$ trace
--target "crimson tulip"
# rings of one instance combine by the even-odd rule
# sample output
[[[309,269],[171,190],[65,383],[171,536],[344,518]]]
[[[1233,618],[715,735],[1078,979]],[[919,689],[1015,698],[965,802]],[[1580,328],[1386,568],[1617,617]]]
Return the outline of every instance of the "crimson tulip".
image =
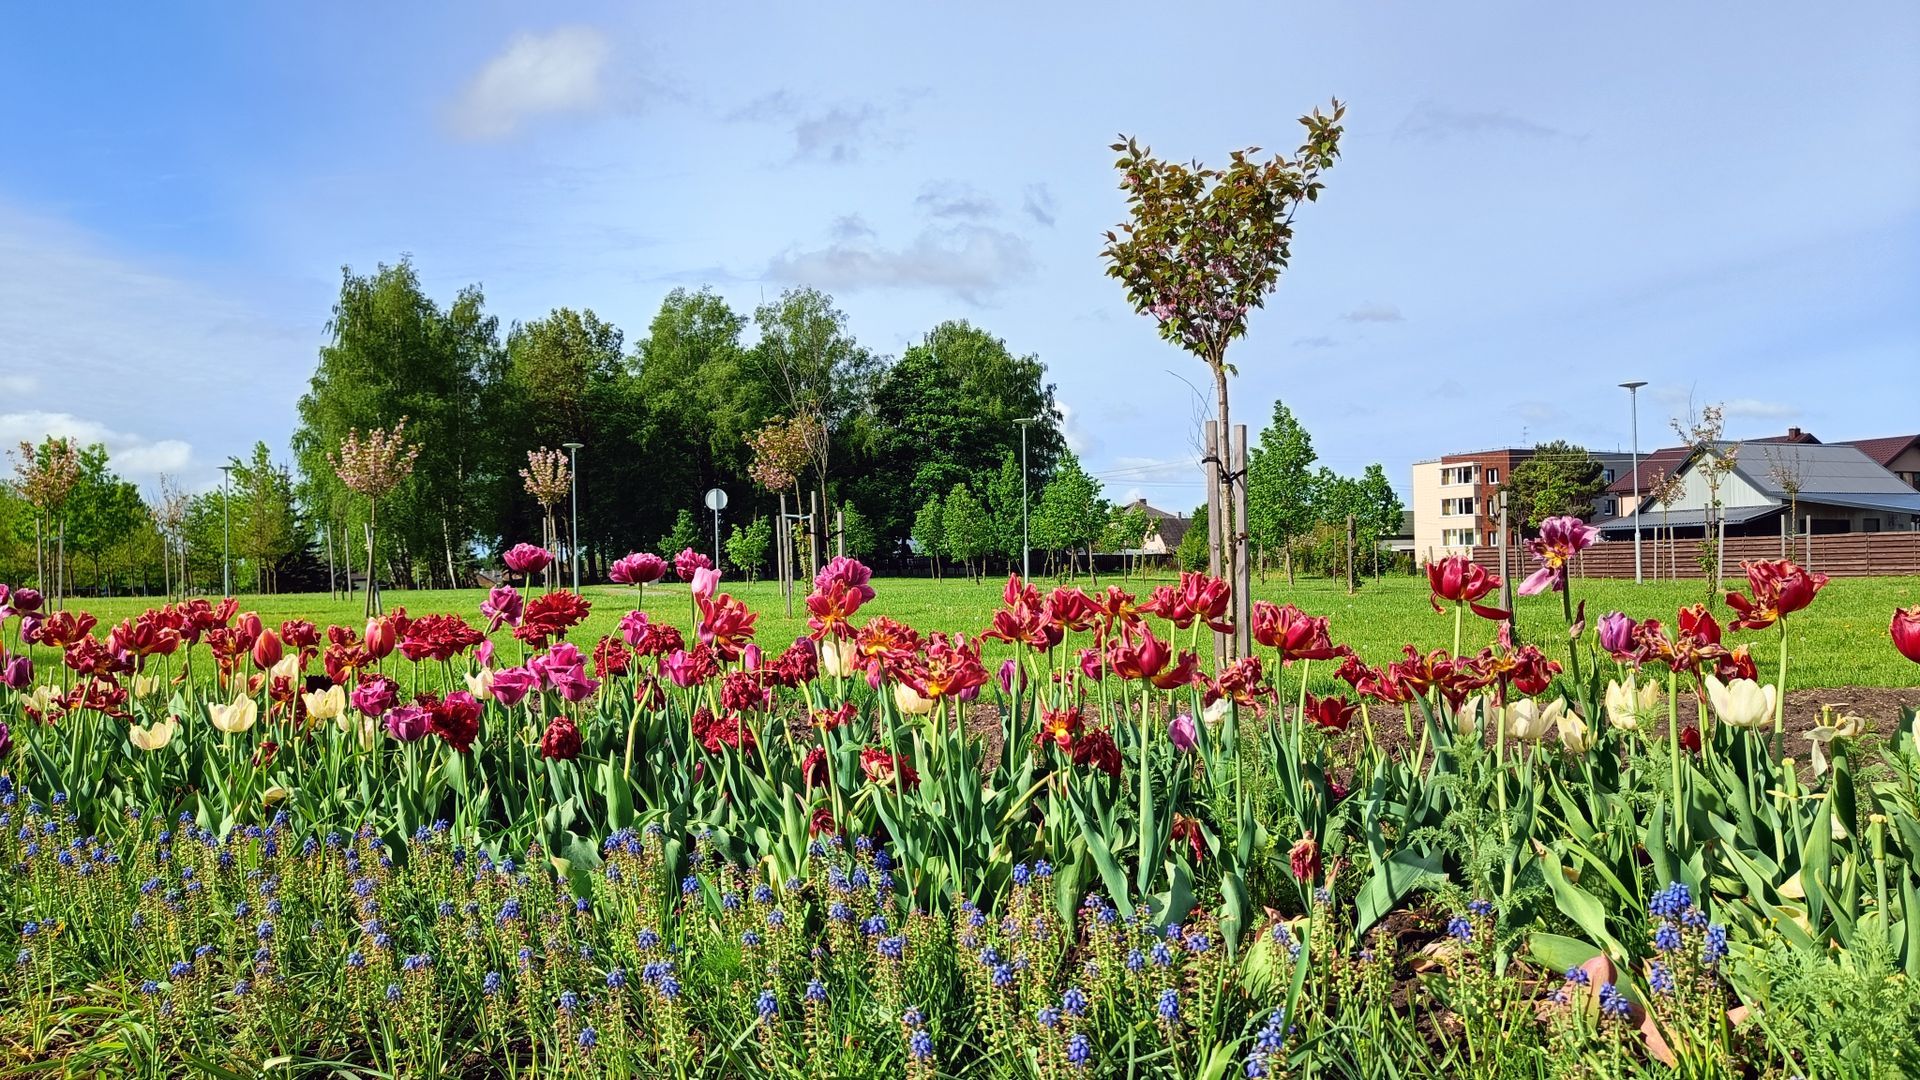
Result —
[[[1896,648],[1909,660],[1920,663],[1920,604],[1911,608],[1896,610],[1891,621],[1890,632]]]
[[[1440,600],[1469,605],[1476,614],[1492,620],[1504,620],[1509,616],[1506,611],[1478,603],[1500,587],[1501,578],[1475,563],[1465,555],[1453,555],[1428,564],[1426,568],[1431,591],[1430,602],[1435,612],[1441,612]]]
[[[1742,564],[1752,595],[1751,599],[1736,592],[1727,593],[1727,603],[1741,614],[1731,625],[1736,629],[1764,629],[1791,613],[1806,608],[1829,579],[1825,574],[1812,573],[1788,559],[1746,562]]]
[[[263,629],[256,638],[252,650],[252,658],[256,666],[263,670],[272,668],[283,657],[283,649],[280,639],[270,630]]]

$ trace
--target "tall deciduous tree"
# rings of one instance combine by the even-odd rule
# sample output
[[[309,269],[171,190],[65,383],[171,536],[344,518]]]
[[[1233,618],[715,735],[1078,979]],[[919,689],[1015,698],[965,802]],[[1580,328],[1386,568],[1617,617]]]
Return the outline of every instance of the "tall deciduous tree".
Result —
[[[1231,438],[1227,350],[1232,341],[1245,334],[1249,311],[1261,306],[1290,260],[1294,217],[1302,202],[1316,201],[1323,187],[1321,176],[1337,159],[1345,106],[1335,99],[1328,115],[1317,110],[1300,119],[1307,136],[1294,154],[1257,161],[1258,147],[1233,152],[1225,170],[1161,161],[1131,138],[1113,145],[1131,220],[1107,235],[1108,274],[1120,280],[1134,309],[1157,320],[1161,336],[1206,362],[1214,378],[1219,429]],[[1223,484],[1224,525],[1215,558],[1228,579],[1235,579],[1238,545],[1229,484]]]
[[[944,502],[941,514],[945,537],[945,550],[951,556],[961,560],[964,568],[971,572],[974,559],[982,559],[995,550],[993,525],[985,504],[964,484],[956,484],[949,492]]]
[[[643,430],[638,438],[649,451],[645,456],[646,482],[624,493],[649,529],[665,529],[681,510],[699,506],[702,493],[714,485],[744,493],[750,453],[747,438],[781,408],[759,366],[740,342],[747,321],[711,289],[696,290],[676,289],[669,293],[634,352]]]
[[[277,589],[276,575],[280,562],[301,547],[291,474],[273,462],[266,443],[257,442],[249,459],[233,459],[231,476],[234,493],[233,539],[236,553],[249,561],[254,574],[256,591],[269,592]]]
[[[831,296],[813,288],[793,288],[755,310],[755,321],[762,338],[752,352],[763,376],[788,416],[811,416],[820,422],[823,435],[812,448],[811,471],[823,514],[831,504],[828,487],[834,444],[863,437],[874,384],[885,368],[885,360],[859,344],[847,329],[845,314],[834,306]],[[823,522],[815,522],[815,537],[825,539]]]
[[[292,437],[303,500],[314,517],[327,522],[364,522],[369,504],[353,497],[329,461],[349,432],[389,428],[402,417],[410,418],[408,435],[421,447],[416,471],[380,503],[389,512],[380,553],[396,574],[410,580],[418,570],[457,584],[463,551],[491,523],[486,502],[512,468],[509,425],[502,423],[498,398],[507,370],[496,319],[486,313],[479,288],[464,288],[444,310],[427,296],[409,259],[363,275],[344,268],[341,289],[308,393],[299,402],[300,425]]]
[[[90,561],[96,591],[107,591],[103,560],[144,522],[145,506],[136,486],[118,476],[109,466],[109,456],[105,446],[95,443],[78,452],[79,472],[65,505],[67,546]]]
[[[943,322],[904,352],[879,381],[873,394],[873,466],[857,485],[865,505],[873,508],[884,540],[896,540],[911,531],[910,509],[947,493],[955,483],[975,483],[998,468],[1005,454],[1019,451],[1018,418],[1040,417],[1027,428],[1029,480],[1037,491],[1064,447],[1053,386],[1045,381],[1045,365],[1034,355],[1016,356],[1001,339],[964,321]]]
[[[1514,466],[1501,490],[1507,496],[1509,519],[1535,529],[1548,517],[1570,515],[1584,518],[1592,513],[1594,500],[1605,487],[1602,463],[1582,447],[1563,440],[1538,444],[1529,458]]]
[[[911,530],[911,538],[919,553],[930,560],[931,572],[935,578],[939,578],[941,561],[949,552],[943,519],[943,506],[940,496],[934,495],[929,497],[915,514]]]
[[[1249,453],[1247,505],[1249,534],[1261,551],[1260,567],[1264,581],[1267,552],[1277,549],[1283,553],[1289,585],[1295,583],[1291,549],[1293,541],[1309,532],[1314,522],[1314,464],[1316,456],[1310,435],[1282,401],[1275,401],[1272,420]]]

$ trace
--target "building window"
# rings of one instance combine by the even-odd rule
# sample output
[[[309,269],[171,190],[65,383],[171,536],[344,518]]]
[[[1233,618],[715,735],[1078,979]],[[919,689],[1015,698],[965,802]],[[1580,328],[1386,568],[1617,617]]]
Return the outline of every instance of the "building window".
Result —
[[[1444,468],[1441,475],[1442,483],[1450,485],[1472,483],[1474,471],[1474,467],[1470,465]]]
[[[1618,516],[1617,505],[1617,500],[1610,497],[1602,501],[1600,512],[1604,515],[1609,517]]]
[[[1490,468],[1486,470],[1486,483],[1491,485],[1500,483],[1500,474],[1498,468]]]
[[[1474,531],[1470,529],[1443,529],[1442,534],[1442,545],[1449,547],[1467,547],[1472,545],[1474,540]]]
[[[1462,498],[1448,498],[1442,500],[1441,512],[1443,516],[1472,516],[1475,512],[1475,499],[1468,497]]]
[[[1862,519],[1862,531],[1868,533],[1876,533],[1881,531],[1881,519],[1877,517],[1866,517]]]
[[[1615,472],[1612,468],[1605,468],[1603,471],[1603,482],[1610,484],[1616,479]]]
[[[1485,535],[1484,542],[1485,546],[1493,547],[1498,546],[1498,540],[1497,533],[1493,531],[1488,531]]]

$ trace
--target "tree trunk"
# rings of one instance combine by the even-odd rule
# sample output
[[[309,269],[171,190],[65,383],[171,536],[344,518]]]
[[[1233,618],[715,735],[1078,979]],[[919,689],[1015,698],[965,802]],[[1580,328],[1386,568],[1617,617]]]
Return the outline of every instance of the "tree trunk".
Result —
[[[365,607],[365,613],[369,618],[378,613],[379,607],[377,572],[377,535],[376,530],[377,504],[370,500],[369,517],[366,526],[367,560],[367,571]]]

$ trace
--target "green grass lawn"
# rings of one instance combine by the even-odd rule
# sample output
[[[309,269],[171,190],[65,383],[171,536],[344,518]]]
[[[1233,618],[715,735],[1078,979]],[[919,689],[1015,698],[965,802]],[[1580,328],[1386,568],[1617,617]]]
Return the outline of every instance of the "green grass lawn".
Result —
[[[1790,683],[1795,687],[1905,687],[1920,684],[1920,667],[1905,660],[1891,645],[1887,628],[1893,608],[1920,603],[1920,577],[1834,579],[1809,609],[1791,617],[1794,630]],[[1279,577],[1255,585],[1255,598],[1294,602],[1311,613],[1331,616],[1334,640],[1349,643],[1370,663],[1396,658],[1403,643],[1411,642],[1423,650],[1451,645],[1452,617],[1429,609],[1424,578],[1398,577],[1365,584],[1357,595],[1347,596],[1341,583],[1304,578],[1291,588]],[[972,582],[962,580],[876,579],[877,597],[862,613],[891,615],[920,629],[979,632],[1000,602],[1003,580]],[[1677,607],[1707,598],[1704,583],[1575,581],[1575,600],[1586,599],[1590,622],[1616,608],[1637,618],[1656,617],[1671,625]],[[359,624],[362,600],[336,601],[314,594],[241,596],[242,610],[257,610],[269,625],[290,617]],[[786,616],[775,584],[724,584],[759,614],[758,638],[772,650],[805,632],[803,590],[796,592],[793,618]],[[1559,597],[1547,595],[1518,600],[1519,632],[1565,658]],[[413,614],[453,610],[476,622],[483,591],[389,591],[383,596],[389,609],[402,604]],[[621,615],[635,605],[637,590],[619,586],[591,586],[583,590],[594,606],[580,642],[611,632]],[[687,587],[676,583],[647,587],[644,605],[652,617],[675,620],[684,628],[691,622]],[[147,608],[152,598],[77,599],[68,606],[92,611],[107,625]],[[1729,642],[1751,641],[1763,676],[1770,679],[1777,661],[1777,633],[1728,634]],[[1493,624],[1469,617],[1465,641],[1474,649],[1491,641]],[[1153,584],[1171,580],[1104,576],[1101,584],[1117,583],[1144,596]],[[502,633],[503,655],[516,656],[514,644]],[[1716,601],[1715,612],[1729,622],[1724,603]],[[53,657],[44,651],[37,659],[43,670]],[[990,657],[1007,654],[989,642]],[[1331,675],[1331,665],[1319,665],[1321,677]]]

